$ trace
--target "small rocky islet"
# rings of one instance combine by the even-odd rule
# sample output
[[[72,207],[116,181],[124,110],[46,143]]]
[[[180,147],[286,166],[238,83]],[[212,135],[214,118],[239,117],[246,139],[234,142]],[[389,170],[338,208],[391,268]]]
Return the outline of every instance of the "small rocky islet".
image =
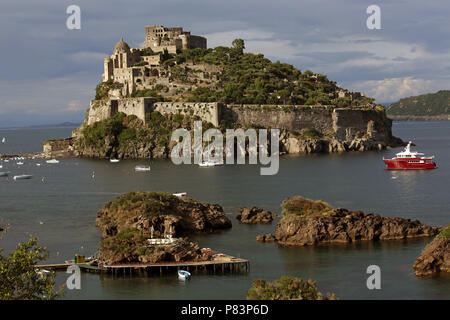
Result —
[[[368,214],[360,211],[351,211],[341,208],[334,208],[320,200],[312,200],[300,196],[296,196],[284,200],[282,204],[282,217],[278,223],[274,235],[270,234],[258,235],[257,240],[263,242],[276,242],[281,245],[297,246],[316,245],[330,243],[348,243],[358,241],[369,241],[403,239],[435,236],[442,228],[425,225],[416,220],[385,217],[372,213]]]
[[[204,204],[192,199],[181,199],[169,193],[159,192],[129,192],[120,196],[113,201],[107,203],[97,214],[96,225],[102,232],[102,240],[99,252],[99,262],[106,265],[136,262],[147,263],[154,263],[166,261],[205,261],[210,259],[209,255],[203,253],[197,244],[184,238],[178,238],[169,246],[148,246],[148,239],[155,238],[179,237],[189,233],[208,233],[223,229],[227,229],[232,227],[231,221],[225,214],[221,206],[214,204]]]

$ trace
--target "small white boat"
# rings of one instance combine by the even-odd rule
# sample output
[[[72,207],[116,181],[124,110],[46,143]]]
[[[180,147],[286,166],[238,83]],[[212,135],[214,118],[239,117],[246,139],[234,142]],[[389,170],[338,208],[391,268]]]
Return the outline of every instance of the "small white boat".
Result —
[[[36,166],[39,167],[42,165],[40,163],[36,163]]]
[[[17,165],[23,165],[24,163],[19,161],[18,163],[17,161]]]
[[[8,172],[0,172],[0,177],[4,177],[8,176]]]
[[[2,139],[2,143],[5,143],[6,142],[6,138],[4,136]]]
[[[47,160],[46,163],[51,164],[58,164],[59,162],[59,160],[55,159],[50,159],[52,160]]]
[[[30,175],[16,175],[18,176],[14,176],[13,179],[16,180],[30,179],[34,176]]]
[[[220,162],[216,161],[205,161],[198,164],[201,167],[208,167],[219,166],[223,165],[223,161]]]
[[[111,164],[112,163],[117,163],[121,161],[118,159],[110,159]]]
[[[182,198],[187,196],[187,193],[185,192],[181,193],[173,193],[173,195],[177,197]]]
[[[187,271],[183,270],[179,270],[178,273],[178,277],[179,279],[184,281],[186,280],[190,280],[191,278],[191,274]]]
[[[48,276],[52,273],[48,270],[44,269],[36,269],[35,272],[42,278],[45,276],[43,275]]]
[[[150,166],[146,165],[138,165],[135,167],[135,171],[142,172],[146,171],[150,171],[150,169],[151,171]]]
[[[9,161],[9,160],[4,159],[6,160],[2,160],[6,163],[10,162]]]

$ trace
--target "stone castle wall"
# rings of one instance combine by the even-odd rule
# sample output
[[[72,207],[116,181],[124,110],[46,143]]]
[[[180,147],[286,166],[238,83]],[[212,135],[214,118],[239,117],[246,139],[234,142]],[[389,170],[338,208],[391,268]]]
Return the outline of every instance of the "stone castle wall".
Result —
[[[218,126],[220,122],[219,113],[220,108],[221,110],[221,104],[216,102],[208,103],[202,103],[174,102],[156,102],[153,106],[153,110],[161,113],[162,114],[174,114],[179,113],[183,115],[198,116],[204,121],[212,123],[214,126]]]
[[[356,138],[370,138],[376,140],[385,140],[392,137],[391,128],[392,121],[386,117],[384,110],[377,110],[373,108],[338,108],[334,106],[270,105],[226,105],[215,102],[210,103],[180,102],[157,102],[152,98],[144,98],[126,98],[114,100],[93,100],[87,116],[87,124],[90,125],[95,122],[106,119],[118,112],[136,116],[145,122],[145,115],[155,110],[163,114],[177,114],[197,116],[203,120],[217,126],[223,121],[240,125],[244,127],[269,128],[285,129],[291,131],[299,131],[312,128],[326,136],[333,136],[340,141],[350,141]]]
[[[335,106],[308,106],[294,105],[290,106],[276,105],[229,105],[221,114],[221,118],[228,121],[235,122],[245,126],[252,126],[268,128],[274,128],[290,130],[300,130],[308,128],[313,128],[320,132],[324,133],[332,127],[332,119],[331,115]]]

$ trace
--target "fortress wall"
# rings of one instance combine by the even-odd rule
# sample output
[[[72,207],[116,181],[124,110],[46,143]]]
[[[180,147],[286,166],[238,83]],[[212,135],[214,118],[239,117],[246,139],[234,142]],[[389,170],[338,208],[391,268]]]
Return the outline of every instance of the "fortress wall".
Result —
[[[335,106],[303,106],[297,105],[293,106],[273,105],[228,105],[228,108],[223,110],[221,117],[225,120],[238,123],[244,126],[249,126],[266,127],[290,130],[295,130],[299,131],[303,129],[313,128],[326,135],[332,127],[333,121],[331,116]]]
[[[134,115],[145,122],[145,114],[152,112],[152,106],[155,100],[152,98],[137,97],[139,98],[123,98],[118,100],[118,105],[117,112],[122,112],[128,115]]]
[[[370,138],[381,141],[392,138],[392,130],[391,132],[392,121],[388,119],[384,110],[361,108],[352,109],[340,108],[335,108],[332,116],[333,120],[333,127],[337,139],[343,141],[349,141],[353,139],[353,137],[361,137],[365,135]]]
[[[371,108],[338,108],[334,106],[304,106],[298,105],[294,106],[274,105],[225,105],[215,102],[209,103],[191,102],[155,102],[155,98],[125,98],[114,100],[91,100],[91,107],[88,111],[87,120],[88,125],[108,118],[118,112],[122,112],[128,115],[135,115],[145,122],[145,115],[155,110],[163,114],[180,114],[200,117],[204,121],[212,123],[216,128],[224,120],[244,127],[275,128],[296,131],[313,128],[324,135],[334,136],[340,141],[350,141],[356,138],[369,138],[379,141],[386,141],[392,137],[391,127],[392,121],[388,119],[384,111]]]
[[[90,125],[96,122],[104,120],[112,116],[111,100],[92,100],[90,103],[90,107],[87,112],[86,121],[87,119],[87,124]]]
[[[198,116],[204,121],[212,123],[214,126],[218,126],[220,121],[219,116],[221,104],[216,102],[208,103],[198,103],[194,102],[190,103],[186,102],[157,102],[153,104],[153,109],[163,114],[174,114],[179,113],[185,115]]]

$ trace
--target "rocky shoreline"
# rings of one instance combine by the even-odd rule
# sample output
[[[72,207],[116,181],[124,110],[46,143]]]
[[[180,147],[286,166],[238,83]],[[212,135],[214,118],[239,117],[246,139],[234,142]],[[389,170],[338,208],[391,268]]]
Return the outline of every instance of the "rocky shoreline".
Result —
[[[354,212],[340,208],[335,209],[323,201],[316,201],[298,196],[283,200],[283,217],[278,223],[274,235],[261,235],[257,237],[257,241],[266,242],[276,241],[280,245],[298,246],[315,245],[329,243],[347,243],[360,241],[394,240],[435,236],[440,231],[440,227],[432,227],[409,219],[384,217],[374,214],[366,214],[360,211]]]
[[[434,275],[441,272],[450,272],[450,224],[438,234],[433,241],[426,246],[416,260],[413,266],[416,276],[429,276]]]
[[[273,214],[269,211],[256,207],[250,207],[246,208],[239,208],[237,217],[235,218],[242,223],[247,224],[256,224],[258,223],[267,224],[272,222],[275,215]]]

